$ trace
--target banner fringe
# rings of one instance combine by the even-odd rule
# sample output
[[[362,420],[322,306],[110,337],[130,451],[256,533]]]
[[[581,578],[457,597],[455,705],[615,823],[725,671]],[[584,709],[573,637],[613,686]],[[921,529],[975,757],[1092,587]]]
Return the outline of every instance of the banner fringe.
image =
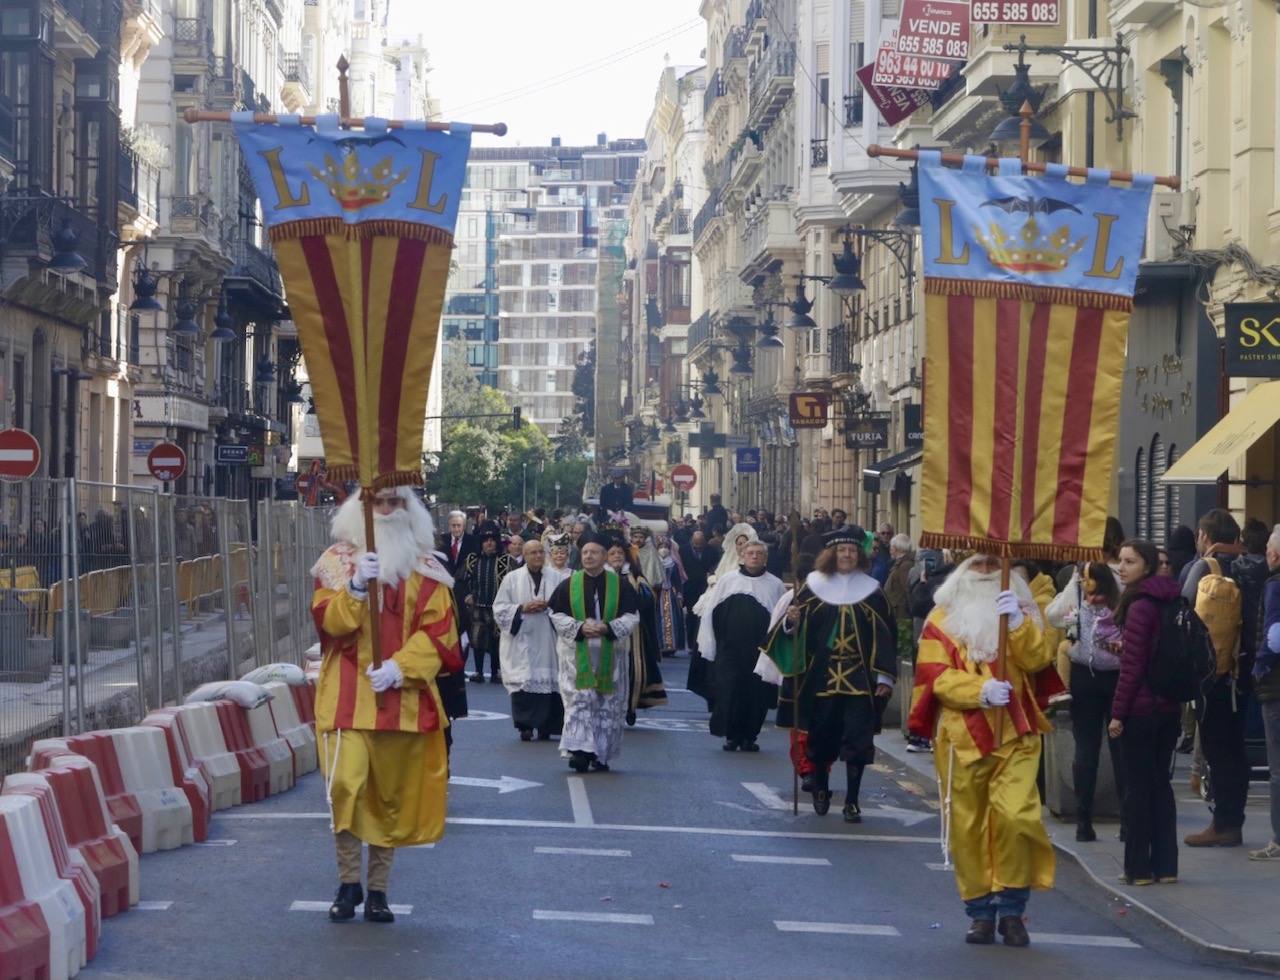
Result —
[[[270,240],[275,243],[319,236],[333,236],[342,237],[349,241],[361,241],[377,237],[385,237],[419,241],[452,248],[454,241],[452,233],[432,225],[412,221],[389,219],[369,220],[351,224],[338,217],[328,217],[289,221],[276,225],[269,230]]]
[[[1037,542],[1009,542],[978,536],[957,535],[926,531],[921,534],[918,547],[980,553],[1002,558],[1064,562],[1105,561],[1105,554],[1101,548],[1094,548],[1078,545]]]
[[[1037,303],[1047,303],[1097,309],[1131,312],[1133,308],[1133,297],[1069,288],[1037,286],[1028,284],[1000,281],[934,277],[926,277],[924,281],[924,293],[945,296],[965,295],[980,298],[1014,299]]]

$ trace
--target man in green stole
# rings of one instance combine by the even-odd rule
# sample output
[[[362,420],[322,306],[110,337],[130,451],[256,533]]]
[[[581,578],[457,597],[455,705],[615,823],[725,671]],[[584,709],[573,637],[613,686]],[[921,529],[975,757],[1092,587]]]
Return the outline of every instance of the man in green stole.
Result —
[[[620,752],[629,692],[629,659],[626,639],[639,622],[636,594],[630,583],[605,567],[605,543],[593,535],[583,535],[578,542],[582,568],[558,585],[550,600],[551,619],[557,635],[560,691],[565,711],[559,750],[574,771],[609,770],[609,760]]]

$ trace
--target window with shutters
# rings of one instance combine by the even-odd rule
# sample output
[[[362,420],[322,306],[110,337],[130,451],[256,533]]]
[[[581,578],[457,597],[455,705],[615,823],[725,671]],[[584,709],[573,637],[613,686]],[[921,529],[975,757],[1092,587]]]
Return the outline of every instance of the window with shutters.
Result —
[[[1151,495],[1150,512],[1151,525],[1148,535],[1149,540],[1162,543],[1167,541],[1169,529],[1168,522],[1168,487],[1160,481],[1167,469],[1167,460],[1163,443],[1160,436],[1156,434],[1153,438],[1147,463],[1150,468],[1149,491]]]
[[[1166,506],[1167,510],[1166,525],[1170,531],[1180,523],[1181,510],[1180,489],[1179,484],[1169,484],[1166,488]],[[1174,444],[1170,444],[1167,451],[1167,463],[1166,470],[1177,462],[1179,454]]]
[[[1137,452],[1134,469],[1136,482],[1135,493],[1135,536],[1142,538],[1149,538],[1150,513],[1149,508],[1149,472],[1147,466],[1147,455],[1145,449],[1139,448]]]

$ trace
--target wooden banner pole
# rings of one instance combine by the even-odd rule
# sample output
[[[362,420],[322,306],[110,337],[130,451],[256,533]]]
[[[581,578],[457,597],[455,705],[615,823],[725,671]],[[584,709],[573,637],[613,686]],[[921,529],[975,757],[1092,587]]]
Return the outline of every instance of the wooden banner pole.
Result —
[[[886,158],[910,161],[918,161],[920,150],[906,150],[874,144],[868,147],[868,155],[873,158]],[[1160,176],[1154,178],[1154,184],[1176,190],[1181,189],[1181,178],[1177,176]],[[957,153],[942,153],[941,162],[949,166],[958,167],[963,166],[965,155]],[[1135,176],[1131,171],[1112,170],[1109,175],[1113,182],[1132,182]],[[1046,170],[1046,164],[1038,161],[1025,161],[1024,168],[1027,172],[1042,173]],[[1068,176],[1084,178],[1088,176],[1088,169],[1083,167],[1070,166],[1065,169]],[[986,157],[986,165],[993,169],[999,167],[999,157]]]
[[[369,598],[372,657],[372,664],[375,670],[382,665],[380,622],[380,585],[378,579],[366,583]],[[365,551],[376,553],[374,510],[374,492],[366,489],[362,491],[362,499],[365,533]]]
[[[999,617],[998,651],[995,676],[998,680],[1006,681],[1008,677],[1007,660],[1009,633],[1009,616],[1004,614]],[[1001,558],[1001,592],[1006,591],[1010,588],[1012,562],[1007,555]],[[1003,724],[1008,708],[997,709],[996,743],[997,748],[1003,744]]]

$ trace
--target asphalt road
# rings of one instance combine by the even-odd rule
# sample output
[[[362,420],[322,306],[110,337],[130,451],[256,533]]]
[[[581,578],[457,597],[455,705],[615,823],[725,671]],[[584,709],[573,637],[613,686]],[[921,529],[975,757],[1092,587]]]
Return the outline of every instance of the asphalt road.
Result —
[[[868,773],[863,788],[864,824],[844,825],[839,813],[843,776],[832,777],[837,794],[830,815],[818,818],[802,797],[800,816],[792,816],[785,733],[766,729],[760,755],[726,754],[706,731],[706,712],[697,696],[673,690],[668,708],[643,714],[611,772],[575,776],[560,758],[555,743],[519,743],[501,686],[471,685],[472,718],[457,724],[448,834],[437,846],[399,851],[389,894],[393,905],[406,906],[395,925],[329,924],[325,912],[337,882],[321,778],[312,774],[286,795],[214,816],[209,844],[143,858],[142,908],[107,922],[99,952],[84,977],[769,977],[993,977],[1006,970],[1033,977],[1208,977],[1229,973],[1199,960],[1168,933],[1139,920],[1062,863],[1057,889],[1034,895],[1027,914],[1034,945],[1026,950],[964,945],[965,920],[950,872],[941,869],[933,791],[890,763]],[[685,660],[664,662],[669,685],[682,686]]]

